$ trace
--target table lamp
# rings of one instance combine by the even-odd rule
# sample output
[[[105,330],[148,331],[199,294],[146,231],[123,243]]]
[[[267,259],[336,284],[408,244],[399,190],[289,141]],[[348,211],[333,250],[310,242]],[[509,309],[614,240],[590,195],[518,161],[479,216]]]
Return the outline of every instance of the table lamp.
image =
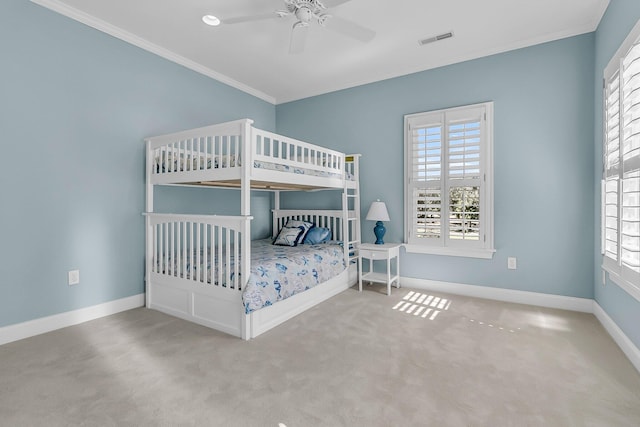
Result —
[[[374,229],[374,233],[377,239],[374,244],[384,244],[383,238],[386,231],[382,221],[390,221],[389,215],[385,203],[378,200],[372,203],[366,217],[367,220],[377,221]]]

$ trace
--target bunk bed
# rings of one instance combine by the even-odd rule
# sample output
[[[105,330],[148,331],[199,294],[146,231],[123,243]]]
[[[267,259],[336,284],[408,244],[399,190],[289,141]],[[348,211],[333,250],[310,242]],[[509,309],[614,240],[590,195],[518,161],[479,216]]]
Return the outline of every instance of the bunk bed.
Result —
[[[360,241],[359,171],[359,155],[350,155],[255,128],[251,119],[244,119],[146,139],[146,306],[245,339],[253,338],[355,284],[357,277],[357,248]],[[237,188],[240,192],[240,215],[233,216],[154,213],[154,188],[159,185],[177,185],[216,188]],[[332,267],[302,269],[300,275],[312,271],[316,283],[310,285],[297,283],[287,290],[276,280],[277,291],[259,305],[253,304],[262,297],[246,293],[262,286],[259,277],[274,257],[302,265],[315,258],[331,261]],[[342,192],[342,210],[280,210],[280,192],[285,191],[312,191],[317,190],[337,190]],[[272,237],[266,241],[251,242],[251,215],[250,194],[252,189],[274,192],[274,208],[272,212]],[[304,226],[304,234],[312,227],[320,228],[331,236],[330,243],[311,242],[273,247],[272,243],[291,224]],[[277,267],[286,269],[279,261]]]

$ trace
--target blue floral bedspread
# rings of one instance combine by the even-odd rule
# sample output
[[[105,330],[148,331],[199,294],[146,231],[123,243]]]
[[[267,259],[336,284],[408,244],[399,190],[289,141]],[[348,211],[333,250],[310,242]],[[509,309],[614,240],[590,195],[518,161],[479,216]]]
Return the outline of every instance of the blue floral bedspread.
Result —
[[[243,300],[246,314],[311,288],[340,274],[345,269],[344,254],[341,246],[329,244],[309,245],[300,245],[293,247],[271,245],[271,239],[252,241],[252,255],[251,272],[243,293]]]
[[[272,245],[272,239],[252,240],[250,274],[243,290],[243,302],[246,314],[316,286],[340,274],[345,268],[343,248],[338,244],[299,245],[295,247]],[[202,273],[206,271],[206,282],[226,287],[227,283],[218,283],[218,277],[226,278],[228,268],[230,279],[234,279],[237,264],[231,254],[230,265],[220,265],[216,258],[212,279],[211,255],[208,250],[206,270],[203,265],[204,258],[201,253],[199,266],[192,260],[196,254],[186,253],[184,270],[180,265],[182,258],[168,255],[166,264],[161,259],[156,268],[163,273],[192,280],[192,266],[196,265],[193,274],[198,275],[198,280],[204,280]],[[170,272],[164,269],[171,264]]]

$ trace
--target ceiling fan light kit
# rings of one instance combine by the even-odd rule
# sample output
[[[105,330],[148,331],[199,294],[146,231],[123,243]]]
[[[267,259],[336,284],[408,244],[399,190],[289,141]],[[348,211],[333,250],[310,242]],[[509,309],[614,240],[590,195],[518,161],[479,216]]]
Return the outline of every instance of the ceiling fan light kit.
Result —
[[[351,0],[284,0],[285,10],[277,10],[272,13],[225,19],[221,20],[223,24],[234,24],[274,18],[283,18],[294,15],[297,20],[292,26],[289,52],[293,54],[300,53],[304,50],[307,34],[311,21],[315,20],[320,26],[366,43],[375,37],[375,32],[348,20],[336,17],[332,14],[326,13],[327,9],[347,2]]]
[[[216,26],[220,25],[221,22],[220,19],[213,15],[204,15],[202,18],[203,22],[208,25],[212,26]]]

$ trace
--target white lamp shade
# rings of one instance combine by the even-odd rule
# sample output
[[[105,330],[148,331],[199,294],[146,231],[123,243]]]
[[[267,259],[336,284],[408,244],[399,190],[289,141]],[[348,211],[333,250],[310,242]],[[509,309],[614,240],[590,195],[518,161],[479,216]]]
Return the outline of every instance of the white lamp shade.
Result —
[[[390,221],[389,215],[386,206],[384,202],[378,200],[372,203],[366,217],[366,220],[379,221]]]

